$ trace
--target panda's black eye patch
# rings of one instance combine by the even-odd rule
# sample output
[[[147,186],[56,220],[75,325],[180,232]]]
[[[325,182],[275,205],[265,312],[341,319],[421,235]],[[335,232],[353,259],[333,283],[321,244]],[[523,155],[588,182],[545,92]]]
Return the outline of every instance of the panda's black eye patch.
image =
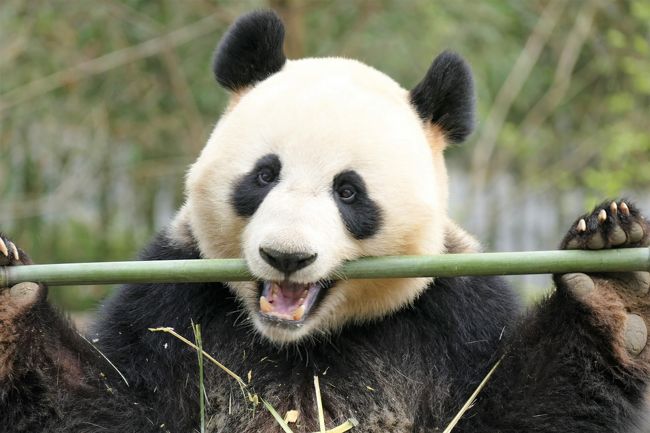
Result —
[[[333,180],[333,192],[334,198],[344,223],[348,231],[357,239],[363,239],[371,237],[379,230],[382,220],[381,211],[377,204],[369,197],[365,183],[360,175],[356,171],[350,170],[346,170],[336,175]]]
[[[256,163],[252,170],[241,177],[236,182],[231,195],[231,202],[237,214],[244,217],[248,217],[252,216],[263,201],[266,196],[278,182],[281,169],[281,163],[279,157],[274,154],[269,154],[260,158]]]

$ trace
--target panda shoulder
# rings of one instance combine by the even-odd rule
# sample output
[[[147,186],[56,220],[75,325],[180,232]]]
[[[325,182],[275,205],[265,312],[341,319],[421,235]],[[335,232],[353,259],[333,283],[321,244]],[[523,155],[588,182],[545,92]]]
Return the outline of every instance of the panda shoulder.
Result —
[[[152,242],[140,253],[139,258],[142,260],[174,260],[195,259],[202,258],[197,241],[193,234],[189,221],[189,215],[185,206],[178,213],[172,222],[155,236]]]
[[[449,218],[445,225],[444,242],[445,252],[450,254],[469,253],[474,253],[481,252],[482,248],[478,240]]]

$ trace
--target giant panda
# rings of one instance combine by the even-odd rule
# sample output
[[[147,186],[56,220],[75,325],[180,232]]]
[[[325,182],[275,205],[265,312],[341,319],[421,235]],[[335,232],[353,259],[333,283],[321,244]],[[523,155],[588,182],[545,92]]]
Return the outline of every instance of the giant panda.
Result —
[[[337,279],[337,268],[346,261],[368,256],[479,252],[479,243],[452,221],[448,213],[448,187],[443,152],[448,144],[462,142],[473,129],[474,93],[470,68],[459,55],[445,51],[436,58],[420,83],[408,91],[377,70],[353,60],[338,58],[287,60],[282,50],[284,27],[273,11],[247,13],[233,24],[218,45],[213,67],[217,81],[231,93],[231,101],[186,177],[186,201],[173,220],[139,256],[145,260],[243,257],[257,281],[125,285],[104,305],[90,334],[84,338],[47,302],[45,285],[23,283],[0,291],[0,432],[193,432],[200,428],[197,352],[170,335],[148,330],[165,325],[193,341],[191,324],[201,325],[203,349],[246,379],[247,387],[281,413],[299,411],[293,432],[319,431],[313,376],[318,376],[326,426],[331,429],[354,417],[359,422],[352,432],[431,432],[444,430],[492,367],[501,362],[471,408],[463,415],[453,432],[646,432],[650,351],[646,346],[650,279],[647,273],[555,275],[556,291],[528,312],[522,312],[514,293],[500,277],[481,277],[356,280]],[[599,249],[650,245],[650,225],[630,201],[612,200],[575,221],[560,248]],[[207,432],[275,432],[281,429],[267,411],[251,402],[228,374],[205,362]],[[0,266],[31,263],[24,252],[4,235],[0,239]]]

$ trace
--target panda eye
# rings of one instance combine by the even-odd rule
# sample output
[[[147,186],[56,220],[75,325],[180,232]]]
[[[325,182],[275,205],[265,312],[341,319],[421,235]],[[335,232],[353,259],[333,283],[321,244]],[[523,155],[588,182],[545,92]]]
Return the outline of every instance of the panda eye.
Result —
[[[352,186],[348,184],[338,187],[337,192],[338,196],[343,203],[349,204],[354,202],[357,193],[356,189]]]
[[[260,186],[265,186],[270,184],[274,182],[277,177],[275,173],[271,168],[267,167],[263,167],[257,174],[257,181]]]

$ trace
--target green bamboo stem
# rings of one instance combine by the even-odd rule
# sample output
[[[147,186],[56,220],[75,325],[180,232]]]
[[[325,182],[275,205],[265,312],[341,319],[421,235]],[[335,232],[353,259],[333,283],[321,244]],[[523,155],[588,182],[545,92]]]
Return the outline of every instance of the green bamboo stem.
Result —
[[[485,275],[505,275],[586,272],[613,272],[650,271],[650,248],[627,248],[596,251],[544,251],[437,255],[431,256],[392,256],[364,258],[344,264],[336,273],[336,279],[396,278],[413,277],[443,277]],[[132,283],[242,281],[254,279],[242,259],[205,259],[199,260],[145,261],[59,264],[0,267],[0,287],[8,287],[20,282],[33,281],[54,285],[78,285]]]

